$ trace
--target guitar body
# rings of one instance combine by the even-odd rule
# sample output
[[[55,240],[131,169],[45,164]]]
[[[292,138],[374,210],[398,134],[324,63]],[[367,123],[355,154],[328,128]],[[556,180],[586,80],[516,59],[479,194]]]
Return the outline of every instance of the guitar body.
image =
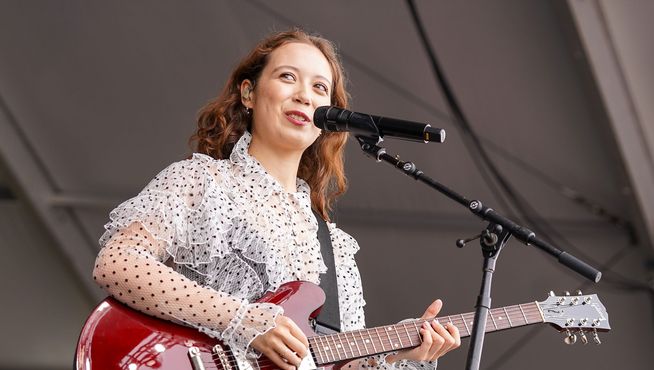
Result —
[[[222,342],[204,335],[195,329],[179,325],[138,312],[111,298],[107,298],[97,306],[87,320],[81,332],[76,351],[75,370],[103,370],[107,369],[144,370],[152,369],[163,370],[201,370],[201,366],[193,364],[188,350],[193,347],[198,349],[198,358],[206,370],[213,369],[235,370],[245,368],[270,370],[278,368],[263,356],[256,362],[246,362],[242,359],[236,359],[227,346],[222,346]],[[282,306],[286,316],[290,317],[308,337],[316,335],[308,321],[317,315],[326,298],[323,292],[317,285],[306,282],[291,282],[283,285],[275,292],[269,292],[257,302],[268,302]],[[224,350],[223,360],[227,360],[229,366],[224,366],[215,350],[217,344]]]

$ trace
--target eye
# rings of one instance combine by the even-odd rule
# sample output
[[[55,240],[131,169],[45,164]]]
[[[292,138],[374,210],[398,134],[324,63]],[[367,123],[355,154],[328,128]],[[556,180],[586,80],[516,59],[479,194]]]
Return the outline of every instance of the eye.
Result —
[[[327,86],[323,83],[318,83],[314,85],[314,86],[326,94],[330,91],[329,90]]]
[[[280,78],[284,80],[293,81],[297,80],[296,79],[294,75],[292,73],[288,72],[284,72],[280,74]]]

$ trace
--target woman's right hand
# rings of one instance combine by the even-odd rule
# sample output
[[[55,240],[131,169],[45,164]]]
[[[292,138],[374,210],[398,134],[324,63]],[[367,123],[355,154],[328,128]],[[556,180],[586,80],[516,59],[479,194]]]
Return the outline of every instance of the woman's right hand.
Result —
[[[308,348],[309,344],[306,336],[291,319],[282,315],[278,315],[275,321],[276,327],[256,337],[250,345],[267,357],[283,370],[292,370],[298,367],[303,359],[308,353]]]

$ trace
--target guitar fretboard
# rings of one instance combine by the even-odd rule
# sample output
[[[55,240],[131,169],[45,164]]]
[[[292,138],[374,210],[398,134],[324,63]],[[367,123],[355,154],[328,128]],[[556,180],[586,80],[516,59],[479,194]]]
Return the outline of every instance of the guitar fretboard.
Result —
[[[418,319],[391,325],[329,335],[309,337],[310,348],[318,365],[332,363],[347,360],[419,346],[421,342],[420,330],[421,326],[426,320]],[[489,310],[486,327],[486,332],[496,331],[544,322],[537,303],[531,303],[502,307]],[[451,323],[457,327],[462,337],[470,336],[473,327],[474,313],[467,313],[436,318],[442,324]]]

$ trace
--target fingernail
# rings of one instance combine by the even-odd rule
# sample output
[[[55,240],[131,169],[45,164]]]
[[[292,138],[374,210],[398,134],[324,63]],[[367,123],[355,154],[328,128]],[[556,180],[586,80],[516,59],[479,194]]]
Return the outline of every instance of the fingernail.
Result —
[[[433,321],[435,324],[439,324],[439,323],[438,319],[434,319]]]
[[[428,328],[429,325],[428,322],[424,322],[422,326],[424,327],[422,328],[426,328],[424,329]]]

